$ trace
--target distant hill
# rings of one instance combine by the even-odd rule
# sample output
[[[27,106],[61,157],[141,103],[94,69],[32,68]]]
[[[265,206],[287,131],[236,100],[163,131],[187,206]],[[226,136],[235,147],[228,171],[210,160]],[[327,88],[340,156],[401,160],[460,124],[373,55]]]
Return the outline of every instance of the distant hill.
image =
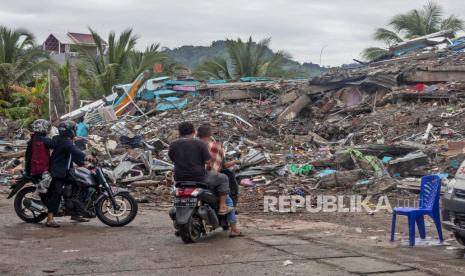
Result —
[[[166,53],[176,62],[187,66],[192,69],[193,69],[205,59],[207,59],[219,56],[227,57],[225,49],[225,40],[219,40],[217,41],[213,41],[210,46],[184,46],[172,49],[165,48]],[[289,59],[285,67],[290,70],[302,71],[304,76],[312,76],[319,75],[327,69],[321,67],[317,64],[309,63],[305,63],[301,64],[298,62]],[[273,51],[269,48],[270,53]]]

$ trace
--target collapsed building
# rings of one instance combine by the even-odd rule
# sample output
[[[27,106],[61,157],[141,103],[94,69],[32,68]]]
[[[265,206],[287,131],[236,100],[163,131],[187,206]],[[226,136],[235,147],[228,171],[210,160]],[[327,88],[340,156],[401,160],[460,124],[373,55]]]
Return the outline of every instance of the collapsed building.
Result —
[[[452,39],[449,32],[441,32],[402,43],[391,48],[385,59],[369,63],[360,63],[332,69],[320,76],[309,79],[280,80],[267,78],[245,77],[236,82],[221,80],[199,81],[190,79],[174,80],[167,77],[150,78],[142,73],[132,84],[115,86],[110,96],[64,115],[62,119],[82,118],[91,128],[87,146],[109,161],[107,168],[113,177],[112,181],[121,185],[128,185],[137,191],[140,202],[155,201],[161,203],[170,199],[170,188],[172,184],[172,165],[167,155],[167,148],[170,142],[177,138],[177,125],[184,120],[197,124],[208,123],[214,127],[216,140],[223,141],[227,159],[242,159],[242,164],[234,168],[242,187],[244,198],[267,194],[271,195],[286,194],[311,195],[322,189],[336,192],[349,190],[370,194],[379,194],[404,190],[415,191],[419,189],[419,177],[430,174],[440,174],[445,180],[457,170],[465,154],[465,126],[460,120],[465,111],[465,39]],[[3,162],[2,176],[7,177],[19,172],[26,131],[14,126],[14,122],[4,122],[0,129],[4,141],[1,146]]]

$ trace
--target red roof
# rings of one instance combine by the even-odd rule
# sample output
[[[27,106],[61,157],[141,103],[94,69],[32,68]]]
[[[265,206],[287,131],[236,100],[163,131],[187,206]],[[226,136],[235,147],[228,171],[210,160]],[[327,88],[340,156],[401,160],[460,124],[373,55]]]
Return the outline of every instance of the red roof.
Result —
[[[95,43],[92,35],[90,34],[76,33],[68,32],[67,35],[73,39],[77,44],[84,44],[91,45],[95,45]],[[102,40],[103,45],[107,45],[107,43],[106,42]]]

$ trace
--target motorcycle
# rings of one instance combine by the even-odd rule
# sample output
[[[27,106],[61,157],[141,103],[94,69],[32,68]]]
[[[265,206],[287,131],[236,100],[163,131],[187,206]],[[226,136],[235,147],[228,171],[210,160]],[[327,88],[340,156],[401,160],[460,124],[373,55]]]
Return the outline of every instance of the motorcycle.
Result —
[[[116,227],[124,226],[132,221],[136,217],[138,210],[138,205],[136,201],[129,193],[127,189],[118,187],[112,187],[107,180],[101,167],[97,166],[92,171],[83,167],[71,168],[69,172],[64,190],[62,203],[57,217],[64,216],[81,216],[85,218],[93,218],[97,217],[101,222],[109,226]],[[44,220],[47,216],[47,209],[43,203],[37,199],[33,199],[32,196],[36,189],[39,181],[23,174],[14,184],[10,186],[11,191],[7,198],[11,198],[15,195],[14,204],[14,209],[19,218],[28,223],[38,223]]]
[[[224,230],[228,230],[228,224],[225,215],[218,215],[218,197],[209,189],[207,184],[199,182],[193,182],[186,181],[182,182],[177,182],[175,186],[176,195],[175,197],[174,206],[169,212],[170,217],[173,221],[174,228],[176,229],[176,235],[181,237],[184,243],[193,243],[198,241],[202,235],[207,235],[207,232],[211,232],[220,227]]]

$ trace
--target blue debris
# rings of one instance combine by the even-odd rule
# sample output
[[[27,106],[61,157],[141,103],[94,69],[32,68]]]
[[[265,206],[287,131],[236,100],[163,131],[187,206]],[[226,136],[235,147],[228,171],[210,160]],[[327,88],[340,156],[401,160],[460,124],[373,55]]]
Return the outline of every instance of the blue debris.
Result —
[[[187,99],[183,99],[176,97],[166,97],[168,98],[163,98],[163,100],[164,102],[158,104],[155,109],[157,110],[155,111],[162,111],[172,109],[178,108],[177,109],[185,107],[187,105],[188,101]]]
[[[273,79],[266,77],[241,77],[239,80],[242,82],[249,82],[266,81],[272,81]]]
[[[336,170],[332,169],[326,169],[324,170],[319,172],[316,176],[319,177],[323,177],[336,173]]]
[[[433,174],[436,175],[441,177],[441,179],[447,179],[449,175],[448,173],[436,173],[438,174]]]
[[[195,85],[200,84],[200,82],[195,80],[167,80],[163,82],[165,83],[164,84],[169,86],[178,85]]]
[[[227,81],[225,80],[219,79],[215,79],[213,80],[209,80],[208,79],[207,84],[220,84],[227,83]]]
[[[155,99],[155,100],[159,101],[160,97],[161,96],[172,95],[176,93],[175,91],[167,89],[163,89],[159,90],[147,90],[142,92],[140,96],[141,99],[146,100],[151,100]]]
[[[455,169],[458,169],[460,165],[460,162],[458,160],[454,159],[450,161],[450,166]]]
[[[356,185],[367,185],[372,184],[372,180],[367,179],[363,179],[358,181],[357,180]]]
[[[384,156],[382,160],[383,163],[386,164],[394,158],[390,156]]]

